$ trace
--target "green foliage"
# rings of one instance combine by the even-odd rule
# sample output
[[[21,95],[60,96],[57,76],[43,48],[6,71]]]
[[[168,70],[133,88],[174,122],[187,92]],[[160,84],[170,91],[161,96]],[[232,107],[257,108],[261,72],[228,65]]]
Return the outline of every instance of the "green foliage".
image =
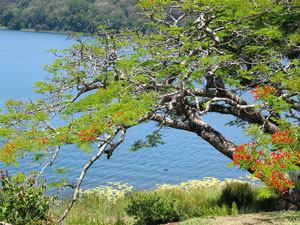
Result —
[[[137,151],[138,149],[145,148],[150,148],[157,147],[158,144],[165,144],[165,142],[161,141],[162,137],[161,133],[157,132],[155,132],[151,135],[147,135],[145,140],[143,140],[141,139],[135,142],[132,147],[129,151]]]
[[[231,211],[233,211],[225,204],[220,205],[222,206],[216,205],[212,206],[208,208],[204,208],[203,211],[203,215],[216,216],[226,216],[231,215]]]
[[[43,195],[46,190],[46,183],[44,182],[39,186],[37,186],[37,181],[35,181],[34,177],[28,177],[21,173],[17,174],[10,178],[6,170],[5,174],[1,169],[1,179],[0,202],[0,220],[16,225],[33,224],[40,224],[45,223],[50,224],[50,217],[49,212],[50,206],[50,202],[56,198],[54,197],[47,197]]]
[[[163,223],[177,221],[179,217],[175,200],[171,200],[169,199],[163,198],[154,192],[150,193],[143,193],[143,192],[135,195],[126,209],[127,215],[134,216],[137,220],[137,224],[146,225],[150,225],[161,224]]]

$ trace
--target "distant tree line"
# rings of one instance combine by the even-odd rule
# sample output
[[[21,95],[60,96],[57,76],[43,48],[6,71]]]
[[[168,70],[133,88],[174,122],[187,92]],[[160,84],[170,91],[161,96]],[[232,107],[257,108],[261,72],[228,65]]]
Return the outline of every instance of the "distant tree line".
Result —
[[[113,29],[118,30],[128,27],[132,28],[143,24],[143,19],[136,14],[140,9],[135,5],[140,1],[136,0],[0,0],[0,25],[14,30],[27,29],[32,29],[38,31],[42,30],[47,31],[68,31],[88,33],[95,33],[99,25],[106,25],[108,20],[110,21]]]

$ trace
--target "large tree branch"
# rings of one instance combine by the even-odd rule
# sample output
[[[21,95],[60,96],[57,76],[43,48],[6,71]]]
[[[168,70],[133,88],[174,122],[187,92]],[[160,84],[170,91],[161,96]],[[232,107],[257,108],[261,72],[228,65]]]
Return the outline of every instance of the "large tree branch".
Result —
[[[169,127],[175,128],[177,129],[189,131],[195,133],[214,147],[220,152],[228,157],[228,158],[233,159],[233,155],[234,151],[237,147],[237,145],[232,142],[210,126],[204,121],[195,115],[193,114],[190,115],[190,119],[188,123],[180,122],[171,119],[163,115],[158,113],[154,113],[151,118],[151,120],[158,122]]]
[[[195,133],[210,144],[220,152],[228,157],[228,158],[233,159],[234,150],[238,147],[237,145],[232,142],[220,133],[214,129],[208,124],[203,120],[195,115],[192,114],[190,117],[190,124],[191,128],[193,131]]]
[[[269,133],[274,133],[279,130],[279,127],[274,122],[270,121],[262,115],[259,111],[249,108],[239,109],[232,106],[228,106],[217,104],[211,104],[210,107],[209,111],[211,112],[215,112],[223,114],[229,114],[234,116],[238,118],[253,124],[257,124],[262,125],[265,131]]]
[[[264,116],[263,116],[261,111],[255,109],[254,105],[250,104],[242,98],[228,91],[208,90],[200,88],[195,88],[191,89],[188,89],[184,91],[171,93],[169,95],[165,95],[163,99],[159,104],[164,104],[169,110],[173,110],[173,109],[182,105],[184,96],[195,96],[208,98],[206,108],[199,110],[199,102],[196,101],[196,105],[194,111],[197,111],[200,115],[204,114],[208,112],[217,112],[223,114],[230,114],[247,122],[262,125],[265,131],[269,133],[274,133],[279,130],[277,124]],[[224,102],[229,105],[210,104],[214,102]],[[189,107],[193,108],[192,105],[185,101],[185,106],[189,105]],[[184,108],[180,110],[185,110]]]

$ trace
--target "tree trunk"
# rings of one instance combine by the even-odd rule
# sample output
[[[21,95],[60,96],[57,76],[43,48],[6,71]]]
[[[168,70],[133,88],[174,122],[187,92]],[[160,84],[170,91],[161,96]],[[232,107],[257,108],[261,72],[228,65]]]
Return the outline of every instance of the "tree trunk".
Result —
[[[287,200],[291,203],[295,205],[299,208],[300,208],[300,189],[298,188],[293,188],[295,189],[290,189],[288,193],[286,193],[283,197],[283,199]]]

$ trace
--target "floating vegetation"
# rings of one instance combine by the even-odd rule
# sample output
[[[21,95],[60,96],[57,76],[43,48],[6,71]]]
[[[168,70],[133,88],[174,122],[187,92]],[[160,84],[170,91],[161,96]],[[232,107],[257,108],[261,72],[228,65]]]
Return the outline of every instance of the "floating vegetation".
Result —
[[[97,197],[105,199],[110,202],[114,202],[120,198],[122,198],[126,195],[125,194],[130,192],[135,188],[132,186],[128,186],[128,183],[122,184],[119,182],[105,182],[110,185],[107,186],[103,185],[97,186],[97,187],[85,190],[80,189],[79,194],[80,192],[80,197],[88,197],[92,196],[93,197],[97,196]]]
[[[179,184],[172,185],[170,184],[157,184],[157,189],[161,190],[172,189],[184,189],[186,190],[196,188],[200,188],[209,187],[217,185],[221,185],[225,184],[229,182],[250,183],[256,185],[260,184],[258,179],[254,177],[250,176],[247,177],[239,177],[239,179],[225,178],[222,182],[220,179],[213,177],[204,177],[203,180],[191,180],[186,182],[182,182]]]
[[[243,183],[249,183],[253,185],[257,185],[261,184],[258,179],[254,177],[249,176],[247,177],[239,177],[238,179],[226,178],[223,180],[213,177],[205,177],[201,180],[192,180],[178,184],[173,185],[169,184],[156,184],[157,187],[156,190],[189,190],[193,189],[210,187],[218,185],[222,186],[228,183],[234,182]],[[133,186],[129,186],[128,183],[122,184],[119,182],[105,182],[109,185],[100,185],[94,188],[84,190],[80,189],[79,194],[80,198],[85,197],[89,198],[90,197],[94,198],[95,197],[99,198],[104,199],[110,202],[115,202],[119,199],[124,197],[128,193],[132,192],[135,188]]]

